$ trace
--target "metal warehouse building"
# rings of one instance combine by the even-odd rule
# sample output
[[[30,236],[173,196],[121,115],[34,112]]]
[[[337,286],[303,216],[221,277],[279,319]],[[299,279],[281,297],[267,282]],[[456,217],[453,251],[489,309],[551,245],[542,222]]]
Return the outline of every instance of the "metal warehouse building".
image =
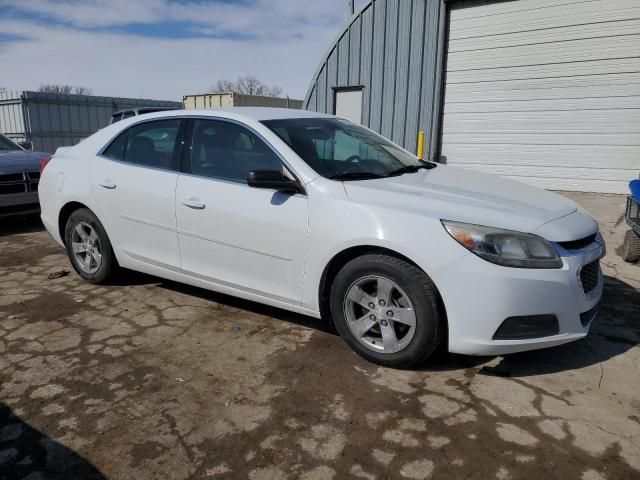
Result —
[[[178,102],[142,99],[64,94],[57,94],[27,91],[19,92],[0,92],[0,132],[15,141],[28,141],[33,143],[33,150],[52,153],[60,146],[71,146],[109,124],[112,113],[119,110],[140,107],[168,107],[181,108],[182,104]]]
[[[627,193],[627,182],[640,172],[640,0],[514,0],[510,1],[400,0],[372,0],[356,14],[331,46],[312,80],[303,105],[310,110],[333,113],[361,122],[415,152],[419,131],[425,132],[429,159],[498,174],[551,189]]]

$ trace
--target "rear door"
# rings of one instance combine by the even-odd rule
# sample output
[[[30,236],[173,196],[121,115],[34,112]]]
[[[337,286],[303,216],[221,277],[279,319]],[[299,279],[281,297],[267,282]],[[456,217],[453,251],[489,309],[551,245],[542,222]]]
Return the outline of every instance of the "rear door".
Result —
[[[91,168],[91,179],[97,207],[106,225],[109,234],[123,252],[134,259],[159,267],[177,271],[180,263],[178,250],[175,214],[175,191],[177,179],[177,166],[183,142],[182,136],[186,120],[178,118],[169,118],[138,123],[120,134],[93,162]]]
[[[300,194],[291,195],[273,190],[248,187],[246,179],[249,171],[280,169],[291,174],[278,155],[257,135],[240,124],[223,120],[193,119],[192,139],[188,146],[187,173],[179,175],[176,191],[177,226],[183,273],[212,282],[258,294],[277,300],[297,304],[301,302],[303,273],[308,227],[308,198]]]

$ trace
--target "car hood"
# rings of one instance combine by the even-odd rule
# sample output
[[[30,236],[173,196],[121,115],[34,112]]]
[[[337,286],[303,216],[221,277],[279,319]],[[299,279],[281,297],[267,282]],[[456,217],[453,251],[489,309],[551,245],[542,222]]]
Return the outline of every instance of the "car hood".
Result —
[[[0,151],[0,173],[17,173],[25,171],[38,171],[40,159],[50,155],[42,152],[19,151],[4,152]]]
[[[362,181],[344,182],[347,195],[356,202],[425,215],[438,219],[452,220],[525,232],[533,232],[549,222],[575,214],[585,219],[576,223],[593,225],[593,220],[572,201],[558,194],[500,177],[455,167],[440,165],[436,168],[395,177]],[[548,240],[564,241],[552,238]]]

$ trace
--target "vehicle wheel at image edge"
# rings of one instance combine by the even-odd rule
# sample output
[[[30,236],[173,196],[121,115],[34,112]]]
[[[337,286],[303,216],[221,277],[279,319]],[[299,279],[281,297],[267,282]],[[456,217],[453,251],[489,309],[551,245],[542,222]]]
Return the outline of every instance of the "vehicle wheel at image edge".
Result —
[[[640,236],[636,232],[632,230],[628,230],[625,235],[623,246],[623,261],[630,263],[634,263],[640,260]]]
[[[337,273],[331,288],[330,301],[331,313],[336,328],[341,336],[352,349],[367,360],[390,367],[406,368],[422,362],[436,350],[444,337],[446,325],[444,315],[439,307],[435,286],[424,272],[414,265],[399,258],[383,254],[368,254],[350,261]]]
[[[67,221],[65,228],[65,246],[70,260],[75,270],[83,279],[93,283],[102,283],[113,276],[118,267],[110,241],[103,226],[95,215],[89,209],[83,208],[73,212]]]

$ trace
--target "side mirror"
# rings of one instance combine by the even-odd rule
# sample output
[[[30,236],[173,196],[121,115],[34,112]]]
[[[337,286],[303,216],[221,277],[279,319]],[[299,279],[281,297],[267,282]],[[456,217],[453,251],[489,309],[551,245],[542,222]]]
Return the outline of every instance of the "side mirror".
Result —
[[[247,183],[250,187],[268,189],[274,189],[278,191],[294,193],[305,193],[303,187],[295,180],[290,179],[281,172],[276,170],[258,170],[249,172],[247,180]]]
[[[22,141],[17,144],[26,150],[31,150],[33,149],[33,145],[32,142],[28,141]]]

